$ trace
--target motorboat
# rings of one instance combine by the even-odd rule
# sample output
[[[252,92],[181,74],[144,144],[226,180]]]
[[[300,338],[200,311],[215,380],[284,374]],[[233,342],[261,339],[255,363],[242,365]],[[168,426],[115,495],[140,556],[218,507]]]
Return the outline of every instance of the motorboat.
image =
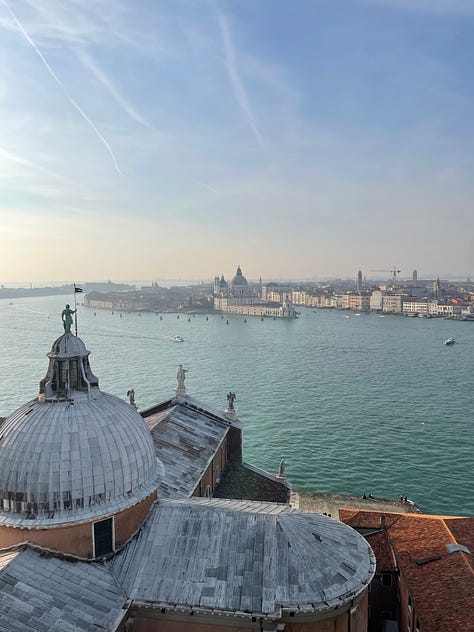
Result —
[[[170,340],[174,342],[184,342],[184,340],[181,336],[177,335],[174,335],[170,337]]]
[[[455,343],[455,339],[453,337],[449,337],[451,338],[447,338],[444,342],[444,345],[451,345]]]

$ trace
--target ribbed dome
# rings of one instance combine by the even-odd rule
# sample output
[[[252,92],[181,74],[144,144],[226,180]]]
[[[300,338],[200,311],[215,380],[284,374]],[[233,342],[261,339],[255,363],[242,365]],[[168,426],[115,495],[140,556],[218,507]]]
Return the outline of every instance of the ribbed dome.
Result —
[[[79,338],[70,333],[61,336],[53,343],[51,351],[48,355],[49,358],[55,357],[68,358],[88,356],[90,352],[86,348],[84,342]]]
[[[38,398],[21,407],[4,422],[0,429],[0,524],[21,524],[24,520],[29,525],[82,521],[126,508],[149,496],[156,488],[158,467],[151,435],[143,419],[133,407],[116,397],[99,391],[97,379],[90,369],[86,347],[82,341],[68,332],[55,341],[49,354],[50,362],[46,376],[40,383],[40,394]]]
[[[242,272],[240,266],[238,266],[236,274],[233,278],[230,285],[234,286],[238,285],[243,286],[243,285],[247,286],[248,284],[247,280],[246,279],[242,274]]]
[[[51,522],[67,522],[83,520],[119,510],[135,503],[149,495],[157,486],[157,463],[151,435],[141,416],[128,404],[116,397],[94,389],[94,393],[77,401],[43,402],[35,400],[21,407],[6,420],[1,428],[0,453],[0,523],[18,524],[27,518],[30,526],[39,521]]]

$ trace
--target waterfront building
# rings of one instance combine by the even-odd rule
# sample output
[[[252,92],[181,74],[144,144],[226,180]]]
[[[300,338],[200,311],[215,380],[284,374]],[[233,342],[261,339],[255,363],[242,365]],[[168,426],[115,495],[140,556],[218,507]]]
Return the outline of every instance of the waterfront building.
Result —
[[[261,280],[257,285],[250,285],[242,273],[240,266],[238,266],[236,274],[228,285],[223,278],[215,277],[214,286],[214,310],[219,312],[240,315],[280,318],[296,318],[297,314],[291,301],[292,292],[291,287],[284,287],[277,293],[273,286],[262,286]]]
[[[346,309],[358,311],[367,311],[370,307],[370,295],[366,294],[352,293],[347,293],[342,295],[342,299],[341,308]]]
[[[398,294],[389,294],[385,293],[383,297],[383,306],[382,310],[385,312],[394,313],[402,313],[402,306],[403,296]]]
[[[372,292],[370,299],[369,305],[371,310],[381,311],[383,308],[383,304],[384,292],[380,290],[376,290]]]
[[[293,290],[291,293],[291,302],[295,305],[305,306],[307,304],[308,294],[306,291],[298,290]]]
[[[405,314],[418,314],[425,315],[432,314],[432,305],[431,301],[427,300],[420,301],[408,300],[404,300],[402,307],[402,312]]]
[[[403,300],[402,311],[405,314],[415,314],[429,316],[441,316],[448,317],[461,312],[461,307],[453,305],[452,303],[443,303],[437,300],[431,300],[427,299],[422,301]]]
[[[308,307],[329,308],[335,307],[335,296],[328,294],[321,294],[317,295],[309,295],[306,297],[306,301],[305,305]]]
[[[474,620],[472,609],[474,602],[474,518],[448,517],[408,513],[396,513],[342,509],[339,513],[342,521],[363,533],[376,554],[377,568],[369,596],[370,616],[369,632],[396,630],[402,632],[473,632]]]
[[[345,630],[367,632],[368,587],[375,573],[375,557],[367,541],[352,528],[326,516],[290,508],[289,490],[282,463],[277,477],[242,463],[242,425],[234,409],[235,393],[228,393],[224,412],[189,397],[185,385],[186,369],[178,368],[176,396],[138,413],[131,398],[130,404],[101,391],[89,363],[89,354],[82,340],[71,333],[66,322],[65,333],[52,344],[46,376],[40,383],[39,395],[12,414],[1,424],[0,461],[0,629],[18,632],[29,630],[52,632],[105,630],[123,632],[236,632],[240,630],[302,632]]]

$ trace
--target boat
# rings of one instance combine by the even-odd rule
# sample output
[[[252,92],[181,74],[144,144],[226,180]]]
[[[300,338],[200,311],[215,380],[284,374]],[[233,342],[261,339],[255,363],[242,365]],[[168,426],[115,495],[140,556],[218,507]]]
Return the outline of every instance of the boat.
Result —
[[[447,338],[444,342],[444,345],[451,345],[455,343],[455,339],[453,337],[449,337],[451,338]]]
[[[170,340],[176,342],[184,342],[184,340],[181,336],[177,335],[174,335],[170,337]]]

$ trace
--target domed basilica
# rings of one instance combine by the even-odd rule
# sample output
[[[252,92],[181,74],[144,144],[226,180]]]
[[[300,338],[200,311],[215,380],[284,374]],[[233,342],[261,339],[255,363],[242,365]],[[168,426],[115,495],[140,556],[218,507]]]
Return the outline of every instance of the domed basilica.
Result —
[[[236,273],[229,285],[225,280],[223,275],[214,277],[214,308],[216,311],[233,314],[279,318],[296,318],[297,314],[295,309],[290,300],[286,298],[280,302],[276,302],[263,300],[263,288],[261,278],[258,283],[250,284],[242,273],[241,267],[238,265]]]
[[[180,368],[176,395],[140,412],[130,403],[102,391],[89,363],[89,352],[82,341],[66,327],[65,333],[52,343],[46,375],[40,382],[38,397],[20,407],[0,424],[0,629],[15,631],[114,630],[126,632],[207,632],[235,632],[240,629],[318,631],[336,629],[367,630],[367,590],[375,569],[374,556],[366,541],[353,529],[324,515],[294,510],[289,503],[289,486],[282,472],[278,478],[242,462],[242,428],[229,393],[227,409],[220,411],[189,396],[184,385],[184,371]],[[248,285],[239,268],[230,286],[236,291]]]

